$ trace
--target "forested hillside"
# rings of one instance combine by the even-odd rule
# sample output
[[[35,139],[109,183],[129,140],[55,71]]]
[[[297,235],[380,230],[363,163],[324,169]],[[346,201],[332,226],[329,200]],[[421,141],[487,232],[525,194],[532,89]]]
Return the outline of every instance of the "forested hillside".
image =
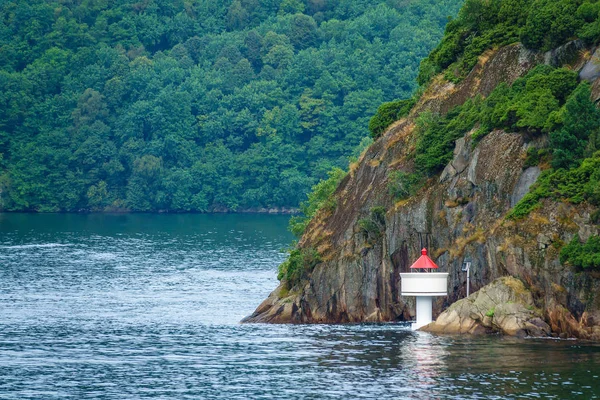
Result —
[[[219,2],[196,0],[123,0],[25,1],[2,1],[0,18],[0,209],[31,211],[92,211],[115,210],[148,211],[207,211],[298,206],[308,190],[334,167],[346,167],[350,156],[369,142],[367,122],[381,102],[411,97],[419,63],[439,41],[449,16],[456,14],[462,0],[398,0],[378,1],[356,0],[224,0]]]

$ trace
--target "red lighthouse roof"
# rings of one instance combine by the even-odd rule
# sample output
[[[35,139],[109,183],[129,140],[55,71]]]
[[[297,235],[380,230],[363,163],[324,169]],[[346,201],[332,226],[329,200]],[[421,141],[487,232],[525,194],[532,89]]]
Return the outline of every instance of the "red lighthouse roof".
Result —
[[[409,268],[412,269],[435,269],[439,268],[429,257],[428,258],[427,251],[424,247],[421,252],[422,256]]]

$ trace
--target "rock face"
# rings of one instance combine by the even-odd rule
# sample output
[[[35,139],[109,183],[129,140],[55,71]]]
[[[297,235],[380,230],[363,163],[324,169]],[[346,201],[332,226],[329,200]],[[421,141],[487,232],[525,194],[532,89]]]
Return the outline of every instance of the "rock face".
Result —
[[[542,337],[551,334],[551,327],[542,319],[543,313],[535,307],[532,294],[519,279],[511,277],[503,277],[494,281],[469,297],[458,301],[453,304],[438,317],[435,321],[420,330],[436,333],[445,333],[454,334],[469,333],[473,334],[498,332],[503,334],[522,337],[529,336]]]
[[[600,77],[600,49],[598,49],[593,55],[590,60],[586,62],[586,63],[581,70],[579,75],[581,79],[586,80],[592,82]]]
[[[534,184],[541,173],[541,169],[537,166],[533,166],[528,168],[524,170],[519,179],[511,197],[511,207],[514,207],[528,192],[531,186]]]
[[[448,298],[437,298],[434,304],[434,317],[454,302],[465,297],[465,274],[459,270],[465,257],[471,259],[471,287],[474,292],[502,276],[516,276],[531,293],[534,308],[544,310],[543,318],[555,333],[591,339],[600,330],[600,275],[592,272],[578,273],[558,262],[559,247],[578,233],[584,239],[600,230],[589,220],[593,209],[548,201],[537,211],[517,223],[505,220],[506,213],[524,195],[540,173],[539,168],[524,169],[527,148],[537,142],[527,142],[523,136],[498,130],[489,133],[474,148],[470,132],[456,142],[454,157],[440,176],[429,180],[426,186],[410,199],[397,202],[390,197],[388,186],[391,173],[395,171],[411,172],[413,165],[411,154],[416,143],[415,120],[422,111],[444,113],[475,95],[487,95],[501,82],[512,82],[540,63],[546,62],[557,65],[568,59],[571,68],[581,69],[594,51],[581,51],[577,41],[553,52],[535,53],[514,44],[483,55],[479,63],[465,80],[457,85],[435,78],[408,117],[398,121],[361,156],[336,191],[336,209],[321,211],[310,223],[299,244],[303,248],[312,247],[320,253],[322,262],[313,269],[304,282],[288,291],[282,284],[244,321],[282,323],[333,323],[375,321],[412,320],[414,313],[414,298],[400,297],[400,272],[407,272],[410,265],[419,255],[422,247],[427,247],[442,272],[449,272]],[[384,224],[379,224],[379,232],[364,232],[359,221],[370,218],[374,207],[386,209]]]

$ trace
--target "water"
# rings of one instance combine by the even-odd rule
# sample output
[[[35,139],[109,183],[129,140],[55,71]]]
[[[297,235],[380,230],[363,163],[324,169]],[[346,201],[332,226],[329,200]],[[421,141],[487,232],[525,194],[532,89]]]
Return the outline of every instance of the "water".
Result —
[[[440,336],[411,332],[402,324],[276,326],[270,325],[239,325],[238,320],[251,313],[276,285],[276,268],[285,256],[280,252],[292,239],[286,230],[287,217],[256,215],[42,215],[0,214],[0,399],[325,399],[356,398],[433,399],[600,398],[600,346],[576,341],[524,340],[496,337],[475,338]]]

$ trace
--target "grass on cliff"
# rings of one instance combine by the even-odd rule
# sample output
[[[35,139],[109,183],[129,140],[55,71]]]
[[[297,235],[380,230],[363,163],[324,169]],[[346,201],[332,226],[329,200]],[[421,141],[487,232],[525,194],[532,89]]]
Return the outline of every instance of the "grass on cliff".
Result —
[[[300,238],[305,231],[309,223],[319,211],[332,211],[336,208],[337,204],[334,193],[341,181],[348,173],[340,168],[334,168],[328,172],[328,178],[321,181],[313,187],[306,200],[300,204],[301,215],[291,217],[289,223],[289,229],[296,237]],[[308,273],[312,271],[317,264],[321,262],[321,256],[317,250],[311,247],[303,248],[293,245],[289,252],[289,257],[278,268],[278,280],[286,282],[286,291],[297,285]]]
[[[371,245],[378,241],[385,232],[386,223],[385,219],[386,209],[381,206],[371,207],[370,212],[368,217],[358,220],[358,225],[362,232],[364,236],[366,241]]]
[[[560,253],[560,259],[561,263],[570,265],[574,267],[585,269],[600,269],[600,236],[596,235],[589,238],[586,242],[582,242],[578,234],[576,235],[569,244],[562,249]]]
[[[421,186],[425,178],[438,174],[452,159],[456,140],[473,130],[471,143],[474,145],[493,129],[502,129],[509,132],[521,132],[530,138],[545,134],[549,136],[549,149],[529,149],[527,166],[536,165],[543,161],[549,161],[553,169],[544,172],[534,187],[507,216],[512,219],[522,218],[538,207],[540,199],[549,198],[577,203],[587,200],[594,203],[600,202],[600,189],[598,166],[598,156],[593,153],[600,149],[600,112],[590,99],[591,95],[589,83],[579,83],[577,73],[564,68],[540,65],[509,86],[503,83],[497,86],[487,98],[476,97],[453,109],[444,116],[423,111],[416,121],[418,138],[414,156],[415,172],[394,171],[389,175],[388,190],[393,199],[404,199],[414,195]]]
[[[452,19],[447,25],[443,39],[435,49],[421,63],[417,81],[422,89],[436,74],[443,72],[446,79],[456,83],[464,79],[477,63],[480,56],[487,50],[497,47],[519,42],[529,49],[547,51],[555,48],[575,38],[579,38],[587,45],[594,45],[600,43],[600,0],[466,0],[456,19]],[[370,134],[375,138],[381,135],[389,125],[409,113],[419,96],[418,91],[412,99],[400,100],[382,104],[369,123]],[[545,114],[543,107],[552,108],[554,103],[539,91],[535,96],[548,99],[546,104],[542,104],[539,110],[541,117]],[[541,120],[534,117],[532,121],[522,120],[523,124],[540,124]],[[565,83],[569,84],[573,81],[569,78]]]
[[[546,51],[557,47],[574,38],[579,38],[589,45],[596,44],[600,41],[600,0],[466,0],[457,18],[447,24],[444,38],[440,43],[421,64],[418,79],[419,85],[424,85],[436,74],[445,71],[445,77],[451,81],[457,82],[463,79],[476,64],[479,56],[489,49],[521,41],[529,49]]]
[[[390,173],[388,180],[388,191],[391,197],[395,200],[404,200],[414,195],[423,185],[423,177],[417,173],[409,173],[401,171],[394,171]]]
[[[400,100],[384,103],[378,108],[377,112],[370,120],[368,127],[372,137],[376,138],[382,135],[385,130],[393,123],[403,117],[407,116],[412,108],[416,103],[418,96],[416,95],[409,99]]]
[[[585,201],[600,206],[600,112],[590,99],[590,89],[588,83],[581,83],[570,95],[565,105],[555,114],[556,128],[550,132],[550,149],[552,169],[545,171],[523,199],[514,207],[508,215],[509,219],[519,219],[528,215],[531,211],[540,206],[540,200],[546,198],[578,204]]]
[[[403,199],[414,195],[426,179],[439,173],[452,159],[456,140],[471,131],[471,144],[475,145],[487,134],[495,129],[521,133],[530,138],[547,134],[549,138],[549,148],[529,150],[527,166],[535,165],[543,160],[551,164],[552,169],[545,171],[531,190],[507,216],[512,219],[522,218],[540,205],[540,200],[548,198],[575,203],[587,201],[593,204],[600,204],[600,123],[600,112],[592,101],[589,84],[579,82],[577,72],[540,64],[510,86],[504,83],[499,84],[487,98],[475,97],[456,107],[443,116],[428,112],[421,113],[416,121],[417,143],[413,154],[415,167],[413,172],[396,171],[389,174],[388,191],[394,199]],[[435,74],[445,70],[447,79],[458,81],[470,71],[484,51],[492,47],[520,41],[528,48],[546,50],[556,47],[577,36],[589,44],[600,42],[600,0],[467,0],[457,19],[448,24],[445,37],[437,48],[423,62],[418,81],[422,86]],[[300,237],[309,222],[319,209],[336,208],[332,194],[343,177],[342,172],[338,172],[315,187],[307,202],[302,205],[303,216],[293,218],[290,224],[292,232]],[[373,137],[379,137],[391,123],[408,114],[416,102],[416,97],[383,104],[370,122],[369,128]],[[363,231],[373,233],[377,227],[372,218],[365,218],[359,222]]]
[[[278,280],[286,282],[286,289],[291,289],[299,283],[307,274],[313,270],[315,266],[321,262],[321,257],[317,250],[311,247],[307,248],[295,248],[290,251],[288,259],[281,264],[278,268]]]

